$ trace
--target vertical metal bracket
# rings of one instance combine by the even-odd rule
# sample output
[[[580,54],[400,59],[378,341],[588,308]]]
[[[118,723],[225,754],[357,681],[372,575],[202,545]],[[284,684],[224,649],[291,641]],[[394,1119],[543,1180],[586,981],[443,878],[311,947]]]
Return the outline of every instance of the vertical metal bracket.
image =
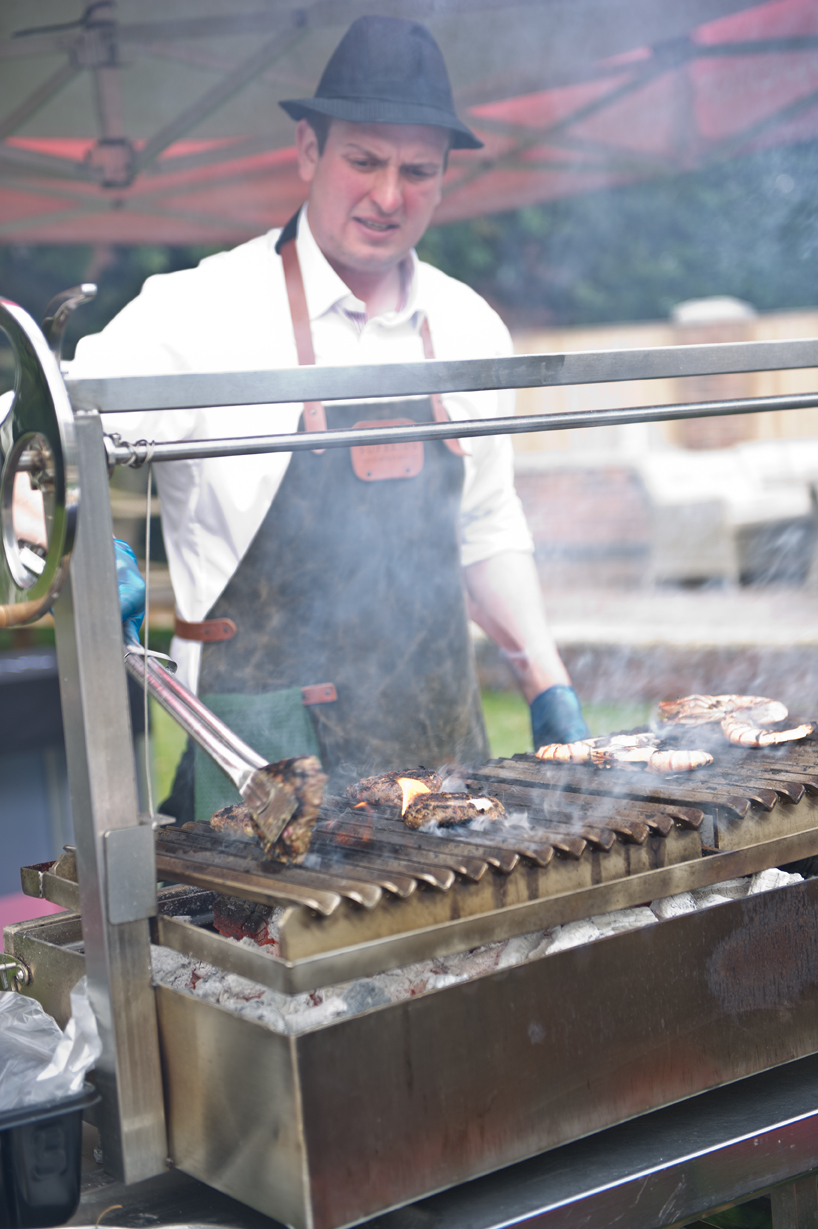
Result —
[[[155,916],[157,911],[155,842],[152,826],[142,825],[134,827],[117,828],[104,832],[104,839],[108,910],[108,920],[113,925],[139,921]]]
[[[83,506],[67,581],[54,608],[59,673],[73,815],[86,968],[91,998],[104,1047],[96,1068],[97,1086],[102,1096],[100,1131],[106,1169],[130,1184],[165,1170],[167,1151],[156,1007],[151,975],[148,915],[155,886],[151,827],[140,826],[117,587],[106,457],[100,416],[94,411],[76,414],[77,457]]]
[[[818,1184],[815,1173],[791,1183],[773,1188],[771,1192],[772,1218],[773,1229],[818,1229]]]

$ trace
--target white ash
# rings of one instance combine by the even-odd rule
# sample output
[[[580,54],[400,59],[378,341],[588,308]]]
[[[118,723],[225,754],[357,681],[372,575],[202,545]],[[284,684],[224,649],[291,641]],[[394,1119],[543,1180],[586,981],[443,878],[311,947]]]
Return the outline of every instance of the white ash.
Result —
[[[776,868],[770,868],[752,875],[748,895],[753,895],[770,890],[787,886],[791,884],[801,882],[804,878],[799,874],[786,872]]]
[[[697,907],[693,894],[689,892],[682,892],[675,896],[661,899],[653,902],[650,907],[657,919],[662,920],[679,916],[696,911]]]
[[[281,994],[242,976],[227,972],[164,947],[151,947],[154,982],[194,996],[260,1022],[282,1034],[297,1034],[327,1025],[333,1021],[439,990],[491,973],[664,920],[802,881],[802,876],[770,868],[751,877],[733,880],[654,901],[650,906],[624,909],[487,944],[469,951],[436,958],[334,986],[294,995]],[[239,944],[265,955],[277,955],[280,922],[286,910],[278,909],[268,923],[264,946],[245,936]]]

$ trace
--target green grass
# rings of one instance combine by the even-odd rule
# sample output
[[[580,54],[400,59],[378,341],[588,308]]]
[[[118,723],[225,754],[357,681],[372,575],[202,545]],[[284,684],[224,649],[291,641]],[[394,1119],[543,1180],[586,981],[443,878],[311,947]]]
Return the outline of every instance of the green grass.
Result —
[[[520,693],[509,691],[483,691],[482,699],[490,748],[493,756],[507,757],[516,753],[533,751],[528,705]],[[634,727],[643,724],[647,721],[650,709],[649,702],[625,704],[583,703],[583,710],[592,735],[596,736]]]
[[[482,698],[490,748],[493,756],[507,757],[519,752],[532,751],[532,744],[528,705],[519,693],[510,691],[483,691]],[[154,795],[157,804],[169,794],[177,764],[185,745],[186,736],[167,713],[151,699],[151,739]],[[616,704],[588,703],[582,707],[592,734],[599,735],[640,725],[647,721],[650,708],[649,703]]]
[[[152,776],[155,803],[157,807],[169,794],[178,761],[186,744],[186,735],[172,718],[151,697],[150,706]]]

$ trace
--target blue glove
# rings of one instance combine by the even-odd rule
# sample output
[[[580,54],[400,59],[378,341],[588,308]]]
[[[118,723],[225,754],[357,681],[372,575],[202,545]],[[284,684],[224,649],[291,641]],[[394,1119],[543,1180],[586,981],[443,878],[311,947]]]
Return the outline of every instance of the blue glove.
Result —
[[[535,751],[541,746],[554,743],[568,743],[588,737],[589,731],[583,716],[579,700],[573,688],[566,685],[555,685],[542,692],[532,701],[530,708],[533,738]]]
[[[126,642],[139,643],[139,632],[145,616],[145,583],[139,571],[135,554],[129,545],[122,540],[114,539],[118,590],[123,630]]]

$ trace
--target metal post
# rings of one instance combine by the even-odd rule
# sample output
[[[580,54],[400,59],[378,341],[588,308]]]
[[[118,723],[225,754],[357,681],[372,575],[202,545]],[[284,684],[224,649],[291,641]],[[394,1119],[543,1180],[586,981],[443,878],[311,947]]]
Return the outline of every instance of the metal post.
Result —
[[[815,1173],[789,1184],[773,1188],[771,1195],[773,1229],[818,1229],[818,1186]]]
[[[152,866],[152,833],[139,823],[138,806],[118,600],[106,461],[100,416],[95,412],[77,415],[76,424],[82,507],[69,576],[54,609],[59,672],[76,846],[86,968],[90,991],[104,1046],[95,1072],[102,1099],[100,1130],[106,1169],[127,1182],[140,1181],[165,1169],[167,1151],[156,1011],[150,971],[149,902],[122,912],[121,901],[135,881],[146,882],[146,867]],[[131,862],[111,856],[119,847],[127,845]],[[109,897],[108,884],[116,875],[119,887]],[[151,870],[148,885],[155,897],[155,872]]]

